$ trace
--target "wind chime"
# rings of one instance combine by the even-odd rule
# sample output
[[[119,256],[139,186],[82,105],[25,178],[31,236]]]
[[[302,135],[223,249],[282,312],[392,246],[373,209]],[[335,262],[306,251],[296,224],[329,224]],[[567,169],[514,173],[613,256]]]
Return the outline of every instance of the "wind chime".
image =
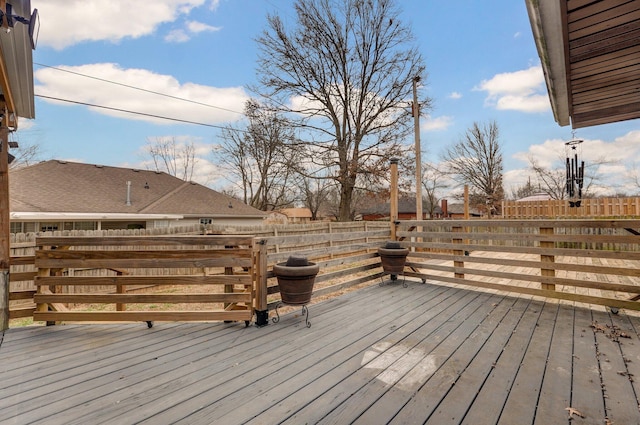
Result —
[[[575,133],[571,141],[565,142],[566,160],[566,189],[569,200],[569,207],[580,207],[582,196],[582,192],[584,180],[584,161],[580,159],[581,155],[581,145],[583,140],[575,138]]]

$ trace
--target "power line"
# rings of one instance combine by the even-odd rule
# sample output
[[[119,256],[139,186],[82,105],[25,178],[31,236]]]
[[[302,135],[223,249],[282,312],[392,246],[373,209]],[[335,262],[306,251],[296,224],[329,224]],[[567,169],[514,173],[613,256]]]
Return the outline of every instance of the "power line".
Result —
[[[110,110],[120,112],[144,116],[166,120],[198,125],[220,129],[228,129],[222,126],[175,118],[168,117],[152,114],[128,110],[83,102],[36,94],[34,96],[46,99],[76,104],[86,106]],[[238,129],[233,130],[248,133],[247,131]]]
[[[157,95],[187,102],[203,106],[221,110],[238,114],[245,115],[244,113],[225,108],[196,101],[180,97],[154,91],[126,84],[89,75],[44,64],[34,62],[35,65],[52,69],[92,79],[99,81],[137,90]]]

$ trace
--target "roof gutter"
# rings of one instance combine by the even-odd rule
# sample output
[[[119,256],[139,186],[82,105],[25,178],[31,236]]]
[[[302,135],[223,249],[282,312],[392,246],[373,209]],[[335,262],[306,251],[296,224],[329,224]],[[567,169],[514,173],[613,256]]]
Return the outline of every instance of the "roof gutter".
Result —
[[[10,220],[21,221],[61,220],[84,220],[93,221],[106,220],[110,221],[153,220],[179,220],[184,218],[184,215],[174,214],[146,214],[124,213],[85,213],[63,212],[10,212]]]
[[[568,81],[568,72],[565,60],[565,46],[562,21],[564,13],[558,0],[525,0],[534,39],[542,65],[543,70],[555,121],[561,126],[570,125],[570,103]]]

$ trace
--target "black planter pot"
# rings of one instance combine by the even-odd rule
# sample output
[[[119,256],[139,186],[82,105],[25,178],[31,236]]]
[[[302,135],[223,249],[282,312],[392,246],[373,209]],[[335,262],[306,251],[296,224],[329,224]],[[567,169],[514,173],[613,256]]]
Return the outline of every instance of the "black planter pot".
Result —
[[[305,305],[309,303],[312,295],[315,278],[319,271],[319,265],[307,261],[307,259],[302,257],[290,257],[288,261],[284,263],[280,263],[273,266],[273,271],[277,278],[281,296],[282,303],[292,305]]]
[[[391,241],[389,241],[382,247],[378,248],[378,253],[381,259],[381,262],[384,272],[388,273],[392,275],[392,279],[397,275],[402,273],[406,262],[406,258],[410,249],[401,247],[399,243]]]

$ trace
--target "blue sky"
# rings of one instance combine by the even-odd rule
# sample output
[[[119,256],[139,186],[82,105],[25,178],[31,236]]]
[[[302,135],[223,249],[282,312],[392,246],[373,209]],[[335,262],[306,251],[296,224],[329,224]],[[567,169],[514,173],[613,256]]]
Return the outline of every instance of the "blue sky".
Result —
[[[165,0],[143,1],[107,0],[32,0],[32,7],[39,10],[41,26],[34,58],[35,94],[221,126],[242,118],[243,103],[251,93],[244,87],[256,82],[256,36],[266,27],[266,13],[278,13],[291,25],[295,19],[291,0]],[[498,121],[505,161],[505,186],[521,184],[527,179],[527,155],[533,155],[540,164],[550,166],[564,156],[564,142],[572,138],[571,127],[559,127],[553,119],[537,52],[534,44],[524,0],[399,0],[405,22],[411,26],[427,65],[428,79],[423,89],[433,100],[434,107],[421,121],[423,160],[436,162],[444,149],[458,140],[473,122]],[[115,166],[147,168],[143,149],[148,140],[170,136],[179,141],[193,141],[198,148],[199,158],[195,180],[221,190],[227,183],[212,163],[211,147],[219,141],[216,127],[185,124],[36,98],[36,120],[20,120],[20,129],[13,138],[24,144],[39,144],[43,157]],[[600,169],[603,182],[600,193],[621,189],[630,194],[639,192],[637,187],[627,184],[633,176],[640,147],[640,120],[579,129],[575,136],[584,139],[583,154],[587,161],[605,157],[612,163]],[[137,87],[199,102],[189,103],[123,86]],[[110,84],[100,80],[114,81],[123,85]]]

